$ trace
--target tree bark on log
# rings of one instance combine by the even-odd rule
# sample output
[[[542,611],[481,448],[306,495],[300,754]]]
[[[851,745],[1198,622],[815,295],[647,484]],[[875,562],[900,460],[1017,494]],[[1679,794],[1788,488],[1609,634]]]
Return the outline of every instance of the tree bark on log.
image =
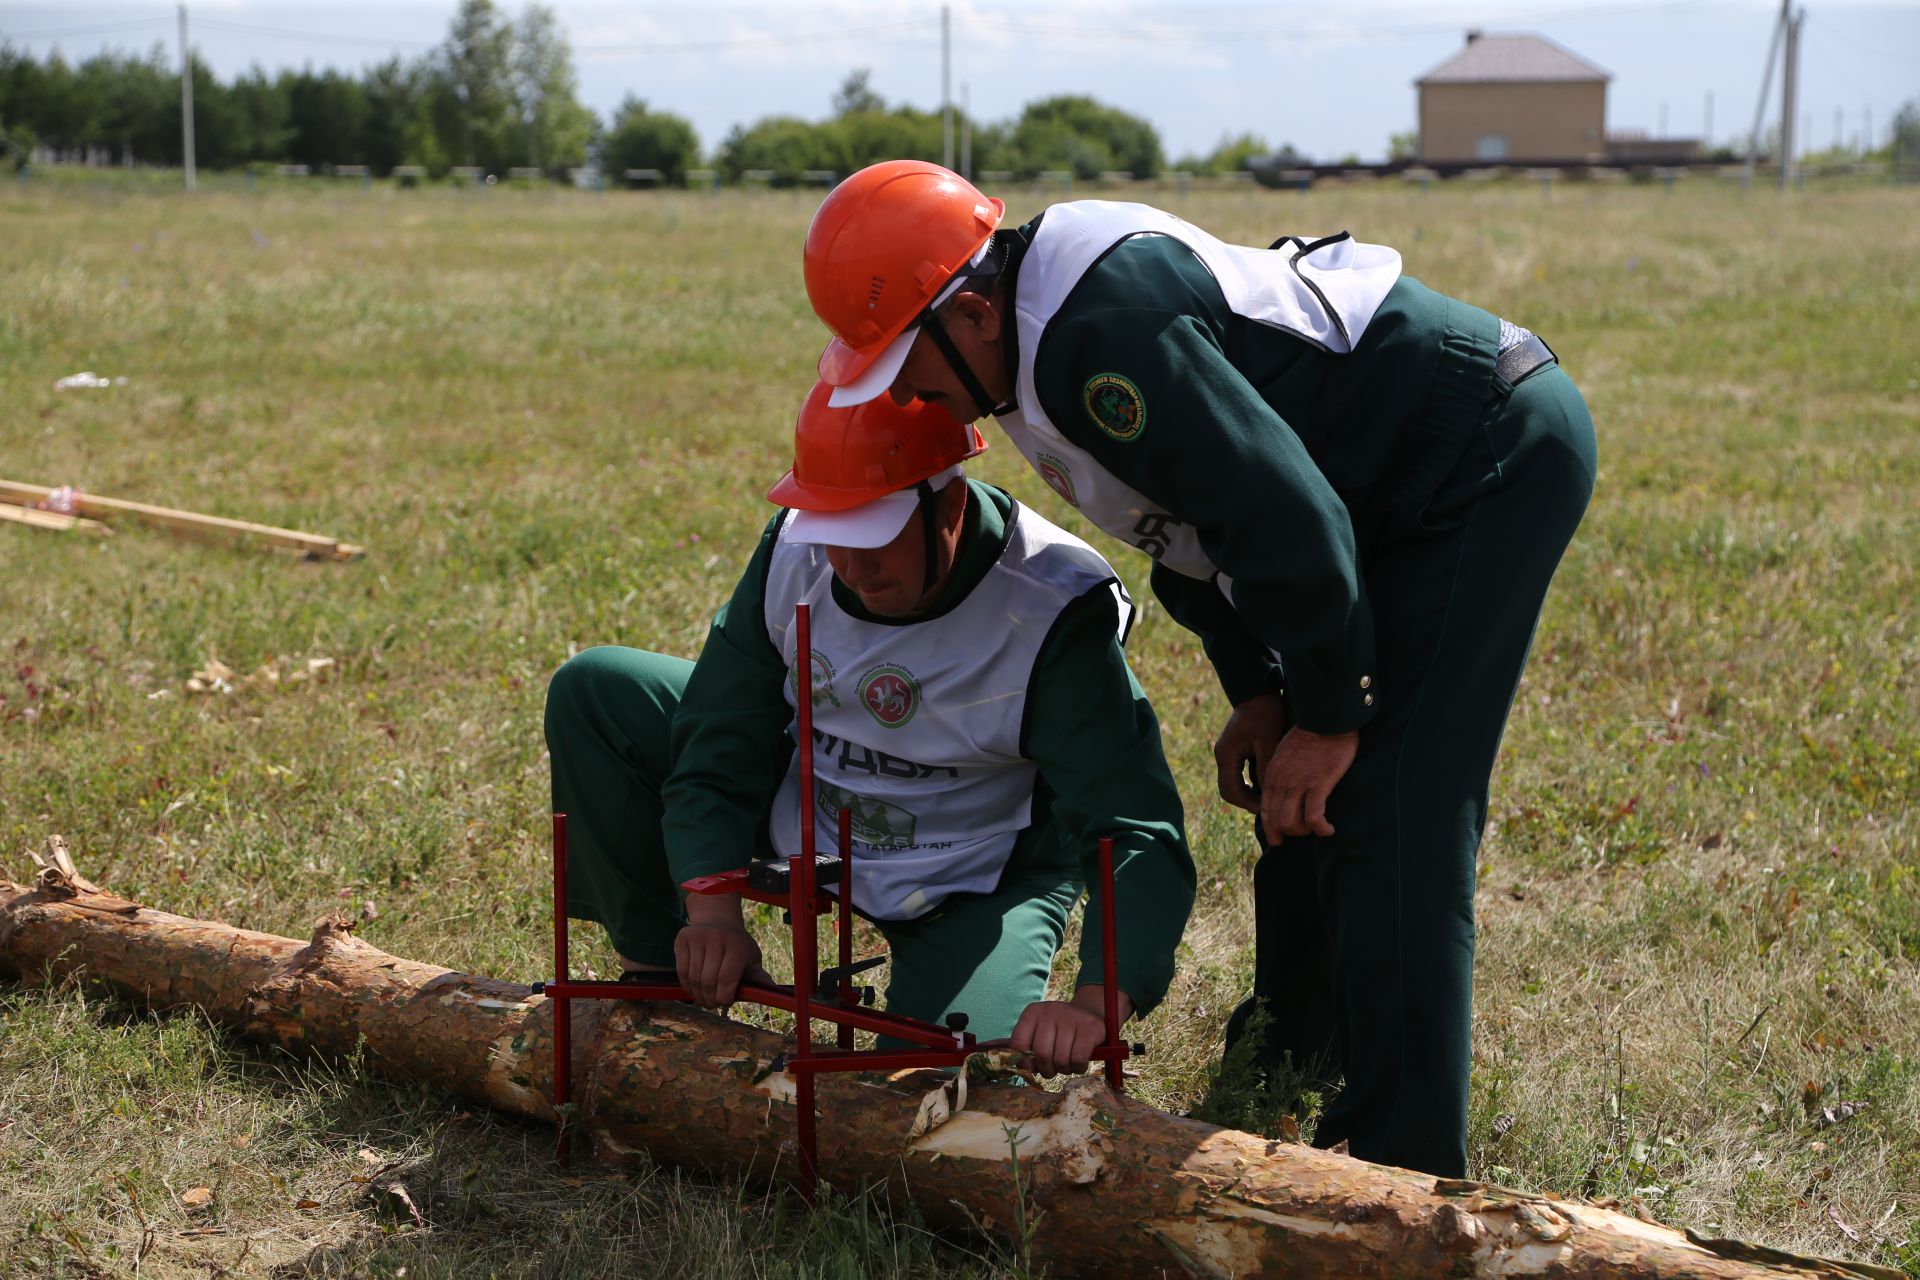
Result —
[[[1083,1078],[1060,1092],[987,1084],[958,1099],[950,1075],[918,1072],[819,1076],[821,1175],[841,1187],[886,1182],[933,1223],[1015,1235],[1019,1221],[1037,1221],[1033,1255],[1063,1275],[1239,1277],[1521,1277],[1717,1280],[1759,1277],[1898,1277],[1886,1268],[1805,1258],[1731,1241],[1707,1241],[1603,1207],[1428,1176],[1172,1116]],[[166,914],[103,893],[72,874],[70,864],[27,888],[0,879],[0,972],[42,982],[81,974],[158,1010],[192,1005],[249,1040],[322,1056],[360,1052],[385,1075],[418,1080],[501,1110],[553,1123],[551,1005],[524,986],[393,957],[352,936],[347,920],[325,920],[307,942]],[[794,1168],[794,1083],[775,1067],[786,1038],[682,1004],[580,1001],[574,1012],[575,1122],[609,1164],[651,1161],[737,1175],[776,1177]]]

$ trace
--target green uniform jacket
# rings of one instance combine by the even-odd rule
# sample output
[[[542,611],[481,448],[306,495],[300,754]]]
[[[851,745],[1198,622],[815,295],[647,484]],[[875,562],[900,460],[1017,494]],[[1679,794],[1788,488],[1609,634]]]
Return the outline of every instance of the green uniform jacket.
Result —
[[[1062,434],[1122,481],[1196,530],[1209,557],[1234,583],[1231,605],[1215,585],[1156,566],[1151,587],[1173,617],[1201,637],[1230,702],[1284,688],[1295,723],[1322,734],[1357,729],[1375,713],[1374,625],[1363,576],[1369,545],[1389,518],[1419,511],[1458,458],[1491,391],[1500,327],[1497,317],[1403,277],[1393,286],[1351,353],[1337,356],[1289,333],[1236,317],[1203,262],[1187,247],[1163,235],[1123,240],[1086,273],[1050,321],[1032,358],[1041,409]],[[1103,373],[1131,380],[1143,400],[1144,428],[1124,441],[1100,427],[1085,391]],[[1013,271],[1036,222],[1016,232]]]
[[[1124,659],[1112,595],[1103,589],[1068,607],[1042,650],[1027,701],[1027,753],[1039,771],[1031,824],[1017,839],[1008,872],[1044,865],[1074,868],[1093,891],[1083,929],[1079,985],[1101,982],[1097,839],[1114,836],[1119,983],[1144,1015],[1162,999],[1172,978],[1175,952],[1194,898],[1195,872],[1184,835],[1182,807],[1162,751],[1156,717]],[[778,518],[768,528],[732,596],[714,620],[673,723],[674,770],[663,789],[665,846],[674,882],[744,866],[753,856],[766,856],[761,826],[795,748],[789,731],[793,713],[783,690],[789,671],[765,631],[763,594]],[[1007,537],[1014,501],[1001,491],[970,481],[968,507],[953,573],[929,614],[940,614],[965,597],[999,558]],[[871,617],[836,580],[835,601],[855,617]]]

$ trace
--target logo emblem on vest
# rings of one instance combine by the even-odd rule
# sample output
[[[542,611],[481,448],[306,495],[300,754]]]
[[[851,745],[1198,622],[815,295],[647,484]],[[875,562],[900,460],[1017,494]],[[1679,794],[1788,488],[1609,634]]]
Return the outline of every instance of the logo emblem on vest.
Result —
[[[811,651],[810,674],[811,696],[813,706],[817,708],[824,703],[837,708],[842,705],[832,687],[832,682],[836,672],[829,658],[817,649]],[[797,667],[790,667],[788,680],[789,688],[797,700],[799,673]]]
[[[917,679],[906,668],[892,664],[883,664],[868,671],[860,680],[857,691],[860,703],[879,724],[887,728],[899,728],[912,719],[920,704],[921,692]]]
[[[896,850],[913,847],[917,821],[916,815],[906,809],[877,800],[868,800],[852,792],[817,779],[815,791],[818,820],[829,831],[837,825],[842,809],[850,812],[850,834],[852,838],[876,850]]]
[[[1034,456],[1034,466],[1041,477],[1060,497],[1077,509],[1079,505],[1072,480],[1071,471],[1063,461],[1051,454],[1039,452]]]
[[[1126,442],[1136,439],[1144,428],[1146,413],[1143,396],[1135,384],[1119,374],[1103,373],[1090,378],[1083,390],[1083,402],[1088,413],[1100,430],[1115,440]]]

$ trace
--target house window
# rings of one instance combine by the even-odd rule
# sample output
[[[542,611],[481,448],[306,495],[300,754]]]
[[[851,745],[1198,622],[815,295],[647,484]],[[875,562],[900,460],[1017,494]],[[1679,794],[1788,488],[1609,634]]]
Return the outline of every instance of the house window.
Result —
[[[1506,136],[1499,134],[1484,134],[1479,136],[1476,146],[1476,158],[1483,161],[1494,161],[1505,160],[1508,156],[1508,145]]]

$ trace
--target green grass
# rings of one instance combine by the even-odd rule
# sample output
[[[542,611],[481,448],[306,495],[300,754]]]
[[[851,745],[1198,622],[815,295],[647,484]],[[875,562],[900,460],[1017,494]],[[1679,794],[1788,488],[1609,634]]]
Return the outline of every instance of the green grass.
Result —
[[[691,655],[753,541],[823,334],[801,292],[798,246],[815,197],[797,193],[601,195],[232,185],[191,200],[123,184],[33,181],[0,188],[0,475],[323,532],[368,546],[364,562],[316,565],[129,530],[102,542],[0,526],[0,847],[15,878],[47,831],[66,833],[88,877],[160,908],[300,936],[326,911],[373,904],[362,935],[398,955],[525,980],[544,974],[549,898],[541,708],[545,677],[575,648],[611,641]],[[1920,1269],[1920,634],[1914,604],[1920,539],[1920,211],[1913,191],[1839,186],[1781,197],[1694,180],[1677,187],[1508,185],[1163,196],[1169,207],[1234,240],[1341,229],[1402,247],[1412,273],[1541,331],[1589,395],[1603,461],[1594,505],[1556,584],[1505,744],[1483,858],[1472,1130],[1474,1172],[1518,1186],[1637,1200],[1667,1222]],[[963,1275],[1018,1275],[1017,1251],[926,1235],[908,1214],[856,1199],[805,1220],[782,1198],[659,1172],[564,1181],[548,1161],[550,1134],[339,1067],[294,1063],[236,1043],[191,1017],[154,1019],[69,987],[0,992],[0,1275]],[[1175,993],[1147,1025],[1142,1095],[1181,1110],[1204,1095],[1220,1029],[1250,974],[1250,834],[1213,792],[1210,741],[1225,710],[1196,643],[1150,607],[1132,647],[1181,782],[1204,887]],[[241,673],[332,658],[316,679],[185,692],[211,657]],[[980,473],[1073,527],[1062,507],[997,439]],[[128,384],[55,392],[54,379],[87,368]],[[1145,561],[1095,537],[1143,598]],[[430,1226],[375,1187],[399,1179]],[[1846,1100],[1868,1108],[1828,1126],[1819,1110]]]

